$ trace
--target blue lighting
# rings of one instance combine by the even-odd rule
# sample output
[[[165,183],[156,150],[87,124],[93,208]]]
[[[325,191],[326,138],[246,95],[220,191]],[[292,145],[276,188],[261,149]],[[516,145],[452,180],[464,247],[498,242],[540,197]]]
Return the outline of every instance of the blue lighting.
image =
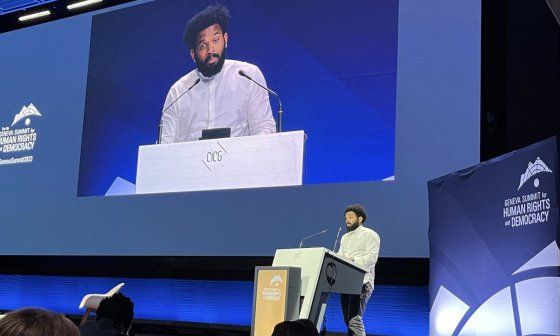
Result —
[[[44,4],[54,2],[57,0],[0,0],[0,15],[6,14],[20,10],[24,10],[38,6]]]
[[[135,306],[135,319],[164,320],[246,326],[251,324],[253,285],[252,281],[211,281],[156,279],[137,279],[47,276],[0,275],[0,310],[11,310],[23,307],[40,307],[68,314],[82,315],[83,311],[77,308],[83,296],[90,293],[105,293],[120,282],[125,282],[122,292],[133,299]],[[428,335],[429,300],[427,287],[397,286],[387,286],[377,285],[365,315],[365,324],[369,334],[406,335]],[[338,295],[331,295],[326,314],[327,330],[334,332],[344,332],[344,328]]]

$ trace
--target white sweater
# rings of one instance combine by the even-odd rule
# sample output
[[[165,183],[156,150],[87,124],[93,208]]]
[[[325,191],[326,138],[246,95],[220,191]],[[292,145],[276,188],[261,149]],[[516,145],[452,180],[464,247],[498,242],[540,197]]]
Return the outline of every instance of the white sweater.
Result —
[[[367,269],[368,271],[365,276],[364,283],[370,282],[373,289],[375,274],[375,265],[378,259],[380,247],[380,238],[378,234],[372,230],[361,225],[353,231],[345,233],[341,240],[340,248],[338,253],[347,258],[353,260],[354,263]]]

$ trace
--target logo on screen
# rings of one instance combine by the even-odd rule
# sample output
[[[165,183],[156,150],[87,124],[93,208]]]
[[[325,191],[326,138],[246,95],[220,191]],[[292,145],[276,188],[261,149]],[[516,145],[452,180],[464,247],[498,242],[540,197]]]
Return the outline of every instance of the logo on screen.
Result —
[[[35,116],[39,117],[42,115],[41,114],[35,106],[32,103],[27,106],[23,106],[21,110],[18,114],[15,115],[14,120],[11,125],[12,126],[13,126],[17,123],[23,119],[25,119],[25,125],[28,126],[30,125],[31,121],[30,117]]]
[[[35,128],[30,127],[31,123],[32,117],[41,117],[42,115],[34,104],[30,104],[22,107],[19,113],[15,114],[13,121],[10,126],[2,127],[0,131],[0,165],[9,165],[25,163],[31,163],[33,159],[32,151],[34,150],[38,136]],[[23,120],[23,124],[19,122]]]

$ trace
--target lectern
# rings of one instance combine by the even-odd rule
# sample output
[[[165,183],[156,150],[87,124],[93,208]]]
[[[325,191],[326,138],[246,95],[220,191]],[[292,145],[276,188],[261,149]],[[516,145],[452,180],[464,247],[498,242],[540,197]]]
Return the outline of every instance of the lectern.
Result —
[[[321,330],[329,294],[331,293],[354,294],[360,294],[362,287],[364,278],[367,270],[355,264],[351,261],[325,248],[300,248],[296,249],[280,249],[276,251],[272,267],[284,266],[299,267],[301,270],[301,301],[299,318],[309,319],[316,325],[318,330]]]
[[[136,193],[140,194],[151,193],[227,189],[302,185],[304,148],[304,140],[305,136],[303,131],[290,132],[242,137],[205,140],[179,143],[139,146],[136,187]]]

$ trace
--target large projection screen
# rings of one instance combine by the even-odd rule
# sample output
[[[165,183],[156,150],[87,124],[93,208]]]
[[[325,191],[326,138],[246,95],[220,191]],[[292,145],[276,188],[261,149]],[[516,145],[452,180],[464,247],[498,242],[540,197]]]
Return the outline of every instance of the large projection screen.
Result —
[[[171,6],[185,1],[139,1],[0,35],[0,136],[8,146],[0,158],[2,205],[0,213],[0,255],[271,256],[277,248],[296,247],[303,237],[330,227],[332,231],[308,241],[308,245],[332,247],[346,204],[363,203],[369,211],[367,224],[382,236],[382,257],[424,257],[428,256],[427,231],[428,225],[426,180],[479,162],[480,40],[480,2],[449,1],[377,1],[321,2],[305,1],[292,4],[275,1],[224,1],[232,12],[231,31],[234,43],[228,56],[260,65],[270,85],[280,91],[285,104],[287,129],[304,129],[309,135],[308,178],[303,186],[292,187],[101,197],[117,176],[133,182],[136,159],[129,146],[154,143],[165,94],[172,83],[191,68],[181,36],[186,20],[210,2],[189,0],[189,10],[173,11]],[[122,86],[114,88],[103,87],[98,75],[123,79]],[[112,22],[122,22],[122,31],[111,31]],[[368,111],[376,111],[375,118],[360,119]],[[393,16],[379,15],[376,9],[395,12]],[[395,35],[379,27],[396,27]],[[344,98],[327,101],[338,92]],[[313,110],[313,106],[324,106],[324,111]],[[243,35],[252,29],[256,35]],[[311,114],[298,114],[309,108]]]

